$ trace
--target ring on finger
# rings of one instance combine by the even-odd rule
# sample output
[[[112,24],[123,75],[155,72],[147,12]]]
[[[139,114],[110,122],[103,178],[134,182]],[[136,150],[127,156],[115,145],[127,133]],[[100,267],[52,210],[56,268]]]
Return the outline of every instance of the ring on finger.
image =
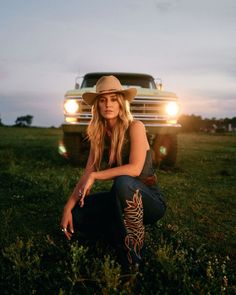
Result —
[[[67,229],[66,228],[62,228],[61,231],[63,232],[67,232]]]

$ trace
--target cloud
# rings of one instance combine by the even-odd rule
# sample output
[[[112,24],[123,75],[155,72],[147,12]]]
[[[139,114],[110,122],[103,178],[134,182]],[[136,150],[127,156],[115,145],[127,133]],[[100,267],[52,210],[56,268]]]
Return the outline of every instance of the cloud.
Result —
[[[230,117],[228,118],[236,117],[236,92],[228,90],[228,91],[221,90],[203,89],[197,89],[195,90],[191,90],[185,94],[181,100],[182,109],[182,113],[200,115],[207,118],[213,118],[211,117],[221,118]]]
[[[232,48],[223,48],[225,49],[218,48],[192,49],[189,53],[179,54],[176,51],[176,55],[172,54],[167,61],[163,60],[160,64],[161,67],[165,67],[167,71],[186,76],[192,75],[193,76],[212,76],[214,79],[216,76],[223,77],[230,79],[234,79],[236,74],[236,46],[232,46]]]
[[[169,11],[174,9],[180,4],[181,0],[154,0],[155,6],[160,13],[164,13],[169,12]]]
[[[63,95],[66,90],[74,86],[75,77],[91,71],[120,71],[149,73],[156,77],[161,77],[167,90],[174,91],[181,97],[190,99],[184,100],[188,113],[192,110],[200,115],[207,109],[212,116],[221,113],[221,117],[232,113],[234,104],[232,96],[235,92],[236,58],[235,27],[236,0],[219,1],[215,0],[146,0],[95,1],[92,6],[89,0],[72,0],[68,3],[62,0],[21,2],[13,0],[5,1],[0,12],[0,41],[3,45],[0,49],[0,100],[0,110],[7,120],[15,120],[17,115],[24,115],[26,110],[35,116],[34,121],[43,124],[56,125],[63,120],[60,104],[63,100]]]
[[[227,92],[222,89],[220,90],[209,89],[207,90],[198,89],[193,91],[194,94],[199,97],[207,97],[209,102],[209,100],[224,101],[227,106],[231,108],[232,103],[234,100],[236,105],[236,92],[234,91],[227,91]],[[235,114],[236,112],[236,107],[234,110]]]

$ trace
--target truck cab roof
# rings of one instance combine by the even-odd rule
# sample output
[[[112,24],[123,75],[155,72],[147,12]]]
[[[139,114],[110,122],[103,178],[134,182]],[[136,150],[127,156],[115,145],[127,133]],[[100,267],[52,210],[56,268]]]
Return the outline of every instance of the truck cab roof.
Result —
[[[133,86],[151,89],[157,89],[156,84],[154,79],[151,75],[139,73],[111,72],[94,72],[92,73],[88,73],[83,77],[83,81],[81,87],[82,88],[88,88],[93,87],[95,86],[98,79],[103,76],[108,75],[113,75],[117,77],[120,81],[122,85],[122,86],[127,87],[133,87]]]

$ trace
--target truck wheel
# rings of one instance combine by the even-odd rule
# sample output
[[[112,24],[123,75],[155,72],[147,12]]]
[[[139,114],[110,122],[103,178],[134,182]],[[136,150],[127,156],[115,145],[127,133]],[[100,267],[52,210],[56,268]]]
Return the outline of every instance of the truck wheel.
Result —
[[[86,163],[88,156],[89,149],[88,144],[83,138],[81,134],[79,133],[64,133],[63,138],[63,143],[65,147],[67,153],[67,157],[70,163],[74,166],[84,166]]]
[[[175,134],[161,134],[156,136],[152,147],[153,151],[153,162],[155,167],[160,167],[158,166],[165,167],[174,167],[176,162],[177,152],[177,135]]]

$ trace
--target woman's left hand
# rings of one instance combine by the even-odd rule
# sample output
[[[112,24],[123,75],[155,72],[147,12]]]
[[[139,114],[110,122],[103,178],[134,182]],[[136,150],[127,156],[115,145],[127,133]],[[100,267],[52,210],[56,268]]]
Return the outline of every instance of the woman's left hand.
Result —
[[[81,197],[79,201],[80,205],[80,207],[83,207],[84,203],[84,199],[89,193],[93,185],[95,180],[94,173],[93,171],[89,176],[83,188],[83,192]]]

